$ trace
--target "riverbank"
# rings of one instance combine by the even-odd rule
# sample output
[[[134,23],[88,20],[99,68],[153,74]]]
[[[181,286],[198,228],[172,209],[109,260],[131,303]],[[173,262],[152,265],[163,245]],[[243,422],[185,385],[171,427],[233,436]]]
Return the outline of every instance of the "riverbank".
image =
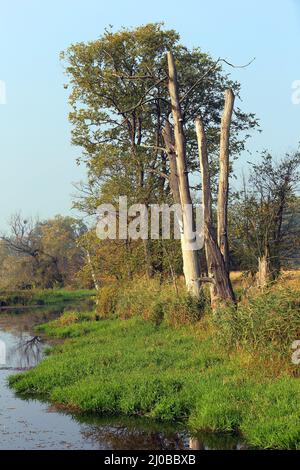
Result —
[[[241,339],[234,348],[229,348],[221,341],[219,319],[206,314],[194,324],[174,327],[163,321],[159,323],[148,322],[137,316],[124,320],[115,318],[100,320],[95,313],[78,314],[69,312],[56,320],[38,328],[47,335],[70,339],[54,347],[49,357],[27,373],[10,377],[10,385],[21,394],[41,394],[48,399],[68,409],[100,415],[138,415],[166,422],[180,421],[193,431],[204,430],[218,432],[241,432],[249,446],[261,448],[300,449],[299,411],[300,391],[299,366],[293,365],[287,351],[282,355],[278,347],[289,341],[289,332],[285,338],[281,328],[293,327],[292,336],[298,329],[299,307],[298,296],[281,290],[271,292],[247,305],[247,318],[251,318],[251,325],[244,321],[245,307],[239,307],[237,318],[241,323],[248,348],[243,345]],[[222,326],[225,333],[228,326],[228,314]],[[257,343],[252,342],[259,330],[262,334]],[[261,341],[267,341],[268,348],[261,348]]]
[[[69,309],[69,305],[56,304],[47,313],[44,307],[22,310],[16,315],[7,312],[0,315],[0,340],[6,344],[6,363],[0,366],[0,416],[0,450],[33,450],[96,449],[128,450],[147,449],[151,450],[182,449],[189,448],[190,441],[189,436],[184,427],[173,423],[169,425],[132,417],[108,417],[90,416],[68,412],[45,401],[36,398],[22,397],[9,388],[7,381],[8,376],[35,366],[43,357],[44,351],[49,347],[49,343],[44,342],[44,338],[39,337],[37,341],[31,341],[35,336],[33,328],[42,321],[49,321],[59,317],[63,309]],[[202,448],[231,449],[239,448],[244,443],[236,436],[220,435],[216,436],[203,433],[196,436],[196,444]],[[77,308],[83,307],[81,301]],[[194,436],[191,445],[195,444]]]
[[[90,298],[94,296],[97,291],[85,289],[78,290],[58,289],[32,289],[28,290],[8,291],[0,291],[0,308],[11,307],[41,305],[48,305],[57,303],[61,303],[69,301],[74,301],[74,302]]]

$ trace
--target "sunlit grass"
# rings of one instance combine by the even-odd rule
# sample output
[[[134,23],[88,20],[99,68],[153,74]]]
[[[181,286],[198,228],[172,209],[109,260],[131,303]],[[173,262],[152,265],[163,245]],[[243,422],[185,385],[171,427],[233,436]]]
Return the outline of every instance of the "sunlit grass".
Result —
[[[265,356],[263,351],[249,350],[240,347],[229,350],[224,348],[217,333],[218,329],[207,313],[198,323],[173,328],[165,320],[158,324],[148,322],[138,315],[126,320],[118,319],[99,320],[95,312],[80,314],[71,312],[38,329],[48,334],[68,339],[65,343],[55,346],[53,352],[39,366],[25,374],[10,377],[10,383],[18,392],[42,394],[52,401],[75,410],[106,415],[140,415],[163,421],[181,421],[192,430],[232,431],[238,430],[243,433],[249,445],[265,448],[300,448],[300,430],[299,426],[300,412],[300,381],[291,375],[291,366],[288,358],[272,355]]]

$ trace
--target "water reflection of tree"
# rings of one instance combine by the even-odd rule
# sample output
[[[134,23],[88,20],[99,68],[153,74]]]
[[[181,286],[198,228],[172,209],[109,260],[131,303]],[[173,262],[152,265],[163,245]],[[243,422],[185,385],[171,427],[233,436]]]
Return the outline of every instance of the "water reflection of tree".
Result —
[[[195,450],[239,450],[245,447],[245,446],[240,437],[236,435],[232,434],[211,433],[205,432],[207,433],[199,433],[194,437],[189,438],[189,448]]]
[[[99,445],[99,448],[107,448],[115,450],[177,450],[186,448],[186,440],[184,435],[180,433],[166,434],[162,432],[152,431],[147,430],[145,431],[134,429],[129,429],[123,426],[110,426],[88,425],[82,431],[83,437]]]
[[[17,344],[11,348],[8,352],[8,361],[12,364],[17,368],[29,368],[35,366],[42,358],[43,352],[43,348],[42,339],[38,336],[34,336],[30,337],[26,334],[20,333],[19,335]]]
[[[154,430],[146,429],[140,429],[133,426],[132,428],[122,425],[113,424],[111,425],[90,424],[85,426],[82,431],[84,438],[96,444],[99,448],[117,450],[181,450],[185,449],[200,450],[236,450],[244,448],[244,444],[239,436],[230,434],[200,433],[197,436],[188,438],[187,432],[182,432],[158,431],[158,425]]]
[[[35,325],[48,322],[57,318],[66,311],[91,311],[94,307],[94,302],[89,300],[71,302],[67,304],[63,303],[35,308],[17,309],[11,309],[7,312],[1,313],[0,318],[0,330],[13,336],[10,342],[14,344],[6,349],[6,362],[9,368],[29,368],[34,366],[43,358],[43,351],[45,344],[42,343],[41,338],[37,337],[32,334]]]

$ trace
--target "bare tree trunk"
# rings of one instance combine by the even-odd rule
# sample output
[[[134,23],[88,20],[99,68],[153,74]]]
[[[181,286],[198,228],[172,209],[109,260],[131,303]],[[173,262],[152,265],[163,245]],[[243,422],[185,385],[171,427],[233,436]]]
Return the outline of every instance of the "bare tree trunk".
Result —
[[[263,254],[258,260],[257,284],[257,286],[262,288],[266,287],[269,283],[271,279],[270,263],[269,258],[269,251],[267,247],[265,250],[264,256]]]
[[[86,255],[89,266],[90,266],[92,279],[96,290],[97,290],[98,292],[100,287],[98,282],[97,279],[94,268],[93,263],[92,263],[89,250],[84,250],[86,251]]]
[[[219,247],[224,259],[226,269],[229,273],[229,255],[228,232],[228,202],[229,180],[229,147],[230,127],[234,102],[234,95],[231,89],[227,89],[225,92],[225,99],[224,110],[221,122],[220,147],[220,172],[218,192],[217,223],[217,238]]]
[[[211,280],[210,290],[211,296],[211,305],[214,310],[220,303],[235,302],[235,298],[228,272],[225,265],[224,259],[215,239],[213,231],[211,197],[211,190],[209,166],[207,151],[206,138],[202,120],[199,116],[195,121],[199,152],[200,167],[202,179],[202,188],[204,212],[204,234],[206,258],[207,260],[208,275]]]
[[[171,126],[168,120],[162,132],[165,144],[165,145],[169,160],[170,168],[169,184],[173,197],[175,204],[181,204],[178,179],[177,168],[176,156],[175,145],[172,132]]]
[[[168,52],[167,56],[168,60],[169,78],[169,92],[171,101],[174,124],[174,131],[176,151],[177,156],[176,158],[179,188],[182,212],[184,241],[184,245],[182,254],[184,261],[184,271],[185,279],[188,291],[194,296],[198,298],[201,292],[200,275],[200,263],[198,251],[191,248],[191,233],[194,232],[194,242],[196,241],[195,230],[195,226],[193,220],[192,207],[192,203],[189,186],[186,158],[186,146],[185,137],[183,129],[183,120],[180,106],[176,67],[172,53]]]
[[[169,182],[170,188],[175,204],[179,204],[181,207],[181,200],[180,195],[178,178],[177,169],[176,155],[174,139],[171,127],[169,121],[167,121],[164,128],[162,133],[164,139],[165,145],[169,160],[170,168]],[[181,244],[182,253],[183,261],[183,271],[185,274],[185,256],[183,255],[184,251],[184,237],[182,225],[182,221],[180,219],[178,222],[180,226]]]

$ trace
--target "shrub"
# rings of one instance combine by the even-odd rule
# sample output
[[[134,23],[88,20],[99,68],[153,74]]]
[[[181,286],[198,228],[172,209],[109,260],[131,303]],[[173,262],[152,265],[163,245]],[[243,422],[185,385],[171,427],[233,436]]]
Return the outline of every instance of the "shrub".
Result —
[[[168,323],[172,325],[184,324],[189,323],[193,323],[199,321],[204,312],[206,304],[206,300],[204,294],[202,294],[199,300],[194,298],[186,292],[183,291],[178,293],[173,299],[165,303],[165,317]]]
[[[70,325],[79,321],[79,314],[76,312],[67,312],[60,316],[56,321],[58,326],[66,326]]]
[[[205,309],[206,299],[204,293],[200,300],[196,300],[186,292],[185,286],[179,287],[178,292],[175,292],[173,285],[165,283],[161,284],[158,279],[141,279],[113,286],[106,286],[101,289],[98,295],[97,310],[99,315],[103,318],[116,316],[122,319],[126,319],[139,316],[157,325],[159,325],[164,319],[167,323],[175,325],[194,322],[199,320]]]
[[[300,308],[299,293],[288,289],[278,289],[275,291],[271,290],[248,300],[247,302],[239,304],[237,309],[231,308],[219,310],[213,315],[213,320],[219,331],[219,335],[222,342],[229,347],[240,345],[248,349],[271,350],[275,350],[282,354],[291,354],[290,349],[292,341],[300,338]]]
[[[159,281],[155,279],[149,280],[142,279],[138,280],[135,280],[122,286],[119,293],[117,308],[117,313],[119,318],[124,319],[137,316],[141,316],[146,320],[151,320],[156,303],[158,302],[161,294],[162,286],[160,286]]]
[[[116,285],[107,285],[103,286],[97,294],[97,313],[103,318],[109,317],[114,315],[116,308],[118,292]]]

